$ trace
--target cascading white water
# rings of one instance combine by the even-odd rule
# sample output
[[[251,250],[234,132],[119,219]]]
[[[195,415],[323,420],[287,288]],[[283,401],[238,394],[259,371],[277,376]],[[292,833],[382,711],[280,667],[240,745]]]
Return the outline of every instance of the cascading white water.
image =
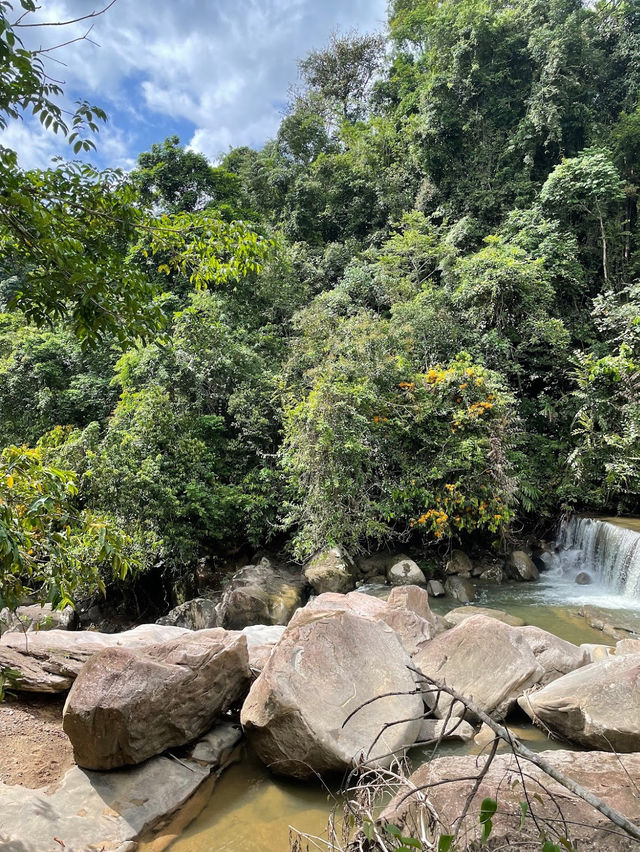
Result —
[[[601,519],[574,516],[561,523],[556,543],[558,549],[552,560],[554,567],[566,573],[570,572],[585,571],[597,578],[599,582],[610,590],[634,601],[640,601],[640,532],[625,528]]]

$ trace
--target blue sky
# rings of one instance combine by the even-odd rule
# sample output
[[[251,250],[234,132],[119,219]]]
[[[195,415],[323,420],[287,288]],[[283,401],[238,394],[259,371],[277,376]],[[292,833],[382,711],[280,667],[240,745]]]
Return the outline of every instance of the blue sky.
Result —
[[[385,25],[387,0],[118,0],[106,14],[95,19],[91,37],[99,46],[83,41],[58,50],[49,72],[63,81],[71,99],[84,97],[103,107],[109,115],[109,124],[99,133],[97,162],[102,166],[132,167],[138,153],[169,135],[178,134],[183,142],[213,160],[233,146],[244,145],[259,146],[277,130],[290,85],[297,81],[297,61],[311,49],[324,46],[332,30],[380,31]],[[23,167],[46,166],[54,155],[65,152],[63,144],[32,121],[13,123],[0,137],[0,143],[18,150]],[[68,20],[101,8],[101,0],[42,0],[38,18],[44,21]],[[30,46],[47,46],[84,34],[88,25],[79,23],[62,30],[53,27],[24,30]]]

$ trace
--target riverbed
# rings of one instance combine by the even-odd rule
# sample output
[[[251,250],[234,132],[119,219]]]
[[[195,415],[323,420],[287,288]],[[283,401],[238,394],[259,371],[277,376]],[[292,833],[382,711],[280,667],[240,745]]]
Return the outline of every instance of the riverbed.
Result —
[[[270,774],[245,746],[240,762],[223,774],[210,798],[199,815],[170,847],[171,852],[287,852],[290,826],[311,835],[322,835],[326,828],[328,816],[336,800],[334,795],[339,785],[329,789],[318,784],[309,784],[282,779]],[[640,600],[632,599],[606,584],[592,565],[592,583],[579,586],[574,579],[585,566],[581,552],[568,551],[552,555],[538,582],[478,586],[476,604],[503,610],[575,644],[588,643],[614,645],[615,641],[600,631],[592,628],[579,613],[583,606],[597,606],[640,630]],[[566,743],[556,743],[522,719],[508,726],[529,747],[538,751],[556,747],[567,748]],[[480,749],[475,744],[447,743],[441,746],[440,754],[477,753]],[[441,597],[431,601],[433,611],[442,615],[460,604]],[[415,749],[411,756],[415,765],[433,756],[431,749]],[[388,587],[368,588],[370,594],[388,595]]]

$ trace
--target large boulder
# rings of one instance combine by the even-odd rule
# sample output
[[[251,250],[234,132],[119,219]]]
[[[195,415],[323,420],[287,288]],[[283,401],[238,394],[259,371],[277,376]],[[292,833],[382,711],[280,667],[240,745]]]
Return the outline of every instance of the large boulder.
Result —
[[[503,718],[526,689],[538,683],[544,672],[526,640],[515,628],[483,615],[477,615],[463,621],[457,626],[443,633],[424,646],[414,658],[414,664],[424,675],[448,686],[465,696],[471,698],[480,709],[498,718]],[[452,700],[447,694],[441,694],[434,714],[444,719],[451,708]],[[457,702],[453,707],[453,715],[464,715],[464,708]]]
[[[450,575],[445,582],[445,590],[446,594],[464,604],[471,603],[475,600],[475,588],[470,580],[459,575]]]
[[[419,737],[419,744],[428,744],[444,740],[458,740],[464,742],[468,742],[474,738],[475,731],[471,724],[457,717],[453,717],[447,721],[446,719],[425,719],[422,724]]]
[[[393,756],[414,743],[419,735],[423,703],[409,667],[410,661],[395,632],[387,625],[341,610],[325,613],[310,609],[298,612],[272,654],[260,677],[254,683],[242,709],[241,722],[258,755],[274,772],[300,778],[310,777],[317,773],[343,771],[364,760],[387,767]],[[388,693],[395,693],[370,703],[365,703]]]
[[[467,554],[460,550],[453,549],[447,562],[445,570],[448,575],[460,575],[467,578],[471,577],[473,567],[473,563]]]
[[[397,634],[406,652],[412,656],[439,632],[435,619],[429,607],[427,591],[417,586],[402,586],[392,590],[386,601],[376,597],[358,592],[351,592],[345,595],[334,593],[325,593],[312,599],[303,610],[299,610],[294,617],[292,625],[308,618],[307,613],[311,611],[317,613],[341,611],[350,613],[370,620],[383,622],[392,628]]]
[[[47,631],[55,629],[64,630],[72,630],[76,625],[76,615],[73,609],[68,606],[61,610],[53,609],[52,605],[48,603],[43,605],[37,604],[20,606],[13,612],[6,608],[0,610],[0,634],[8,632],[21,632]]]
[[[549,837],[557,837],[557,830],[567,831],[570,841],[583,852],[637,852],[638,842],[617,829],[600,813],[530,763],[523,772],[511,754],[496,756],[478,787],[474,789],[475,782],[486,758],[471,755],[459,757],[443,757],[422,765],[411,777],[407,789],[403,788],[381,814],[381,822],[398,826],[407,837],[423,837],[436,847],[439,835],[452,834],[457,827],[465,848],[481,848],[482,824],[478,818],[483,800],[488,797],[498,802],[497,812],[492,818],[492,829],[487,849],[504,850],[532,850],[541,848],[540,829],[545,830]],[[638,825],[640,821],[640,800],[637,789],[637,780],[640,776],[640,754],[618,756],[596,752],[546,751],[539,756]],[[456,824],[474,792],[463,825]],[[530,802],[523,823],[522,801]],[[411,794],[409,787],[423,791]]]
[[[586,665],[590,662],[590,654],[581,646],[577,646],[550,633],[538,627],[532,626],[525,626],[519,630],[545,672],[537,683],[543,686],[561,677],[566,674]]]
[[[426,585],[426,578],[421,568],[412,559],[406,558],[389,567],[387,571],[387,577],[388,581],[392,586],[415,585]]]
[[[619,657],[613,656],[607,659],[587,665],[556,680],[537,692],[530,693],[520,698],[519,704],[534,721],[541,722],[551,730],[583,746],[610,751],[627,752],[640,751],[640,654],[631,654]]]
[[[304,583],[300,576],[285,569],[274,566],[268,558],[263,558],[258,564],[245,566],[235,573],[228,583],[218,607],[218,624],[228,629],[241,629],[249,625],[259,624],[286,625],[294,612],[301,605]]]
[[[166,615],[157,620],[156,624],[182,627],[191,630],[211,629],[218,626],[218,615],[215,601],[204,598],[195,598],[174,608]]]
[[[262,671],[275,647],[281,638],[286,628],[284,626],[270,625],[252,625],[243,628],[242,633],[246,636],[249,659],[249,666],[254,677],[257,677]]]
[[[20,632],[3,634],[0,644],[0,668],[11,668],[20,672],[21,676],[16,688],[21,691],[47,693],[68,691],[85,663],[94,655],[105,648],[115,647],[135,650],[170,640],[191,632],[183,628],[148,624],[116,634],[109,634],[92,631],[75,632],[60,630],[52,630],[45,633],[31,633],[27,636]]]
[[[524,581],[531,581],[539,579],[539,572],[531,557],[523,551],[514,551],[510,554],[507,566],[510,576],[514,579]]]
[[[617,641],[615,649],[615,654],[618,656],[622,656],[630,654],[640,654],[640,639],[625,639]]]
[[[246,636],[218,628],[184,635],[168,642],[135,652],[120,648],[109,648],[93,656],[81,671],[68,696],[63,715],[63,728],[72,743],[77,764],[86,769],[105,770],[139,763],[170,748],[187,744],[206,732],[220,714],[242,699],[248,689],[250,678]]]
[[[347,552],[342,547],[334,547],[317,554],[311,559],[304,571],[304,576],[317,594],[328,592],[334,592],[343,593],[353,590],[355,586],[357,570],[355,564]]]
[[[357,558],[356,562],[358,569],[362,575],[366,577],[368,582],[370,577],[379,576],[384,576],[389,568],[395,564],[407,558],[405,554],[396,552],[389,550],[385,550],[362,557]]]
[[[588,657],[585,651],[537,627],[514,627],[486,614],[476,614],[462,621],[421,648],[414,658],[415,666],[428,677],[445,684],[474,701],[483,711],[502,719],[523,693],[535,685],[543,685],[587,663]],[[448,696],[442,694],[436,709],[436,715],[444,719],[452,703]],[[463,708],[457,703],[453,712],[458,715],[465,713]]]

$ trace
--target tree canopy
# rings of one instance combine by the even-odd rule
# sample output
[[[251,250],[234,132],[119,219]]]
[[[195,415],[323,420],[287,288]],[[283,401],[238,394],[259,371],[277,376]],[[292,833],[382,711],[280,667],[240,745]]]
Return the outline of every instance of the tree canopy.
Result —
[[[201,561],[271,542],[302,559],[328,543],[363,551],[396,541],[431,548],[471,540],[499,548],[515,531],[541,528],[567,509],[638,513],[640,488],[640,256],[637,202],[640,167],[640,6],[637,1],[588,3],[577,0],[393,0],[386,35],[340,34],[299,62],[302,79],[275,136],[259,149],[234,148],[215,166],[172,136],[141,153],[132,174],[61,162],[46,170],[23,171],[13,151],[0,156],[0,401],[5,412],[0,497],[1,576],[6,600],[16,600],[28,586],[58,601],[130,570],[193,578]],[[8,122],[30,111],[82,151],[93,143],[101,111],[82,102],[73,118],[60,111],[62,92],[48,81],[43,56],[20,45],[19,20],[33,5],[0,3],[0,121]]]

